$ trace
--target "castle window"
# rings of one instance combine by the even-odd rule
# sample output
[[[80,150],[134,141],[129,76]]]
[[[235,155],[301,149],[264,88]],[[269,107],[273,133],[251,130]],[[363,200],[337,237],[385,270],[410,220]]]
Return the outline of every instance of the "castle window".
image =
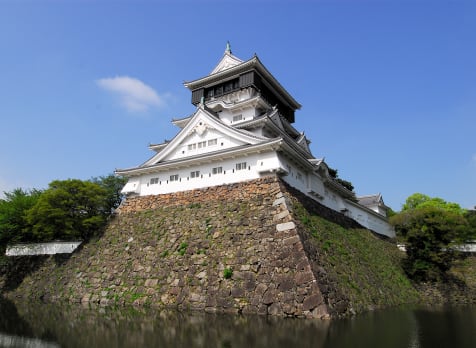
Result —
[[[196,178],[200,177],[200,171],[193,171],[190,173],[190,177],[192,178]]]
[[[217,145],[217,139],[212,139],[208,140],[208,146],[212,146]]]
[[[150,184],[152,185],[154,184],[158,184],[159,180],[159,178],[151,178],[150,180]]]
[[[243,120],[243,118],[242,114],[237,115],[233,116],[233,122],[237,122]]]
[[[189,151],[197,149],[196,148],[196,144],[194,143],[195,144],[190,144],[188,145],[188,149]]]
[[[173,174],[175,175],[170,175],[170,182],[174,181],[178,181],[179,179],[179,175],[177,174]]]
[[[222,167],[215,167],[213,168],[212,169],[212,173],[213,175],[220,174],[223,172]]]
[[[298,172],[296,177],[298,178],[296,179],[300,181],[303,182],[303,178],[302,174]]]
[[[247,166],[247,163],[246,162],[242,162],[240,163],[236,163],[236,169],[237,171],[241,170],[245,170]]]
[[[198,142],[198,147],[199,149],[202,148],[206,147],[206,141],[201,141],[203,142]]]
[[[227,82],[224,87],[224,89],[225,93],[232,91],[233,87],[233,82]]]

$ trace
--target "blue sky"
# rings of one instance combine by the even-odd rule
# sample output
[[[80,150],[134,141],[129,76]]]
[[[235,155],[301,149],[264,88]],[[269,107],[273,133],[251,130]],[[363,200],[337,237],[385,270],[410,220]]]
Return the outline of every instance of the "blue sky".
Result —
[[[178,130],[169,120],[186,116],[194,111],[189,92],[182,83],[207,75],[220,60],[228,40],[235,55],[245,60],[256,54],[272,73],[303,107],[296,114],[295,128],[304,131],[312,141],[311,148],[315,157],[325,157],[328,164],[338,169],[340,177],[352,181],[358,195],[382,192],[386,204],[398,211],[407,197],[417,191],[469,207],[476,206],[476,1],[443,0],[227,1],[26,1],[0,0],[0,192],[17,188],[46,188],[51,180],[73,178],[86,179],[111,173],[117,168],[137,166],[152,155],[147,146],[173,137]]]

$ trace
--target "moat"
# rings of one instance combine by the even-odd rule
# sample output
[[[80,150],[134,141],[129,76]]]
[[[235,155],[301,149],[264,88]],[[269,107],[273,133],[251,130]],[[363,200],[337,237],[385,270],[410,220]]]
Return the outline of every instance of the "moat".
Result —
[[[441,347],[464,348],[476,346],[476,307],[449,307],[439,308],[409,307],[370,312],[347,319],[323,320],[309,319],[305,320],[253,315],[208,314],[201,312],[160,311],[149,308],[124,307],[116,308],[91,308],[78,305],[58,305],[38,303],[15,303],[5,300],[0,301],[0,346],[5,347],[223,347],[409,347]]]

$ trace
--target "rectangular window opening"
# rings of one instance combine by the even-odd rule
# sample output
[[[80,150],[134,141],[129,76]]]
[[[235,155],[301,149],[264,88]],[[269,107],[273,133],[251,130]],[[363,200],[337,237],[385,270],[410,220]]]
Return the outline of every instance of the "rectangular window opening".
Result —
[[[233,122],[238,122],[242,120],[243,120],[243,118],[242,114],[237,115],[233,116]]]
[[[241,163],[236,163],[236,166],[235,167],[237,171],[241,170],[245,170],[247,167],[247,163],[245,162],[239,162]]]
[[[215,167],[213,168],[212,169],[212,174],[214,175],[221,174],[223,172],[222,167]]]

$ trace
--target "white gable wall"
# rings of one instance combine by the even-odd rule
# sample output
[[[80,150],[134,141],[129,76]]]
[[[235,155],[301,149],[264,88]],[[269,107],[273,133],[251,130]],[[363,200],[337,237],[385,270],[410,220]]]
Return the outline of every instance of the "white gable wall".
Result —
[[[194,133],[188,137],[177,147],[176,151],[163,159],[163,161],[169,161],[207,153],[230,148],[246,144],[245,143],[225,136],[214,129],[209,129],[200,135],[196,133]]]

